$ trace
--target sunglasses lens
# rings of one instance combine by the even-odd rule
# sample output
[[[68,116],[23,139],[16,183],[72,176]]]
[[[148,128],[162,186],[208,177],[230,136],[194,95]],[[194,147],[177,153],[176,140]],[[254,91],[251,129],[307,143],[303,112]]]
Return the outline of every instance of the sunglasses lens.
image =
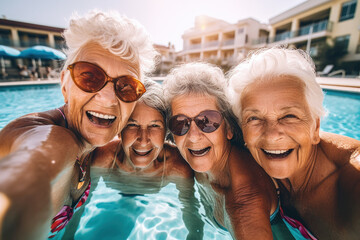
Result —
[[[89,63],[82,62],[78,62],[74,64],[72,74],[73,79],[77,86],[81,89],[86,92],[95,92],[99,90],[104,86],[106,77],[103,71],[98,67]]]
[[[119,98],[121,100],[125,102],[132,102],[138,100],[143,94],[146,91],[144,86],[141,82],[134,78],[130,76],[123,76],[119,78],[118,78],[116,82],[115,87],[116,94]]]
[[[207,110],[202,112],[194,119],[194,120],[196,124],[202,132],[209,133],[216,131],[214,130],[218,129],[222,122],[222,116],[218,111],[212,110]]]
[[[189,118],[184,115],[178,115],[171,117],[169,121],[169,128],[171,132],[175,135],[181,136],[187,133],[190,127],[191,121]]]

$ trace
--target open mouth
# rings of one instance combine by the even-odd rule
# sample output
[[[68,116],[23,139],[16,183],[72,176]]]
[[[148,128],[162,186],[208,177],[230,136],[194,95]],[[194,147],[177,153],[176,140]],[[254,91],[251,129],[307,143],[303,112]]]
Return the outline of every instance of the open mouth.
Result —
[[[284,150],[269,150],[261,149],[265,154],[268,158],[274,159],[278,159],[287,157],[294,149]]]
[[[103,126],[108,126],[112,124],[115,121],[116,117],[117,116],[111,115],[103,114],[92,111],[86,111],[86,114],[88,118],[92,123]]]
[[[141,156],[145,156],[151,153],[153,149],[148,150],[144,151],[146,150],[136,150],[133,148],[134,153],[137,155]]]
[[[197,150],[191,149],[190,148],[188,149],[191,154],[197,157],[199,157],[203,156],[209,152],[211,148],[212,147],[208,147],[206,148],[201,149]]]

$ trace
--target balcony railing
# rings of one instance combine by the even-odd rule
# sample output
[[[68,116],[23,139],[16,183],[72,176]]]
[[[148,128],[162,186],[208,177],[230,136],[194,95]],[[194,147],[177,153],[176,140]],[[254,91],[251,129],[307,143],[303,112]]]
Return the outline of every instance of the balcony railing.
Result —
[[[297,37],[304,36],[311,34],[324,31],[331,32],[332,30],[333,23],[327,20],[324,20],[307,26],[301,27],[299,30],[295,31],[289,31],[278,34],[274,37],[270,38],[264,38],[264,37],[257,39],[253,40],[252,43],[254,45],[269,43],[272,43],[289,39]],[[312,28],[312,32],[311,32],[311,28]]]
[[[14,43],[12,39],[8,39],[4,38],[2,40],[0,37],[0,43],[1,45],[10,46],[14,46]]]
[[[193,44],[189,45],[188,49],[191,50],[196,49],[200,49],[201,47],[201,43],[197,43],[199,44]]]
[[[224,46],[234,45],[234,39],[226,39],[228,40],[224,40],[223,43]]]
[[[295,36],[302,36],[310,34],[310,33],[312,27],[312,33],[314,33],[328,30],[331,31],[331,22],[328,21],[328,20],[324,20],[313,24],[302,27],[297,31],[295,31]]]
[[[216,41],[205,42],[204,45],[206,47],[215,47],[219,46],[219,41],[216,40]]]

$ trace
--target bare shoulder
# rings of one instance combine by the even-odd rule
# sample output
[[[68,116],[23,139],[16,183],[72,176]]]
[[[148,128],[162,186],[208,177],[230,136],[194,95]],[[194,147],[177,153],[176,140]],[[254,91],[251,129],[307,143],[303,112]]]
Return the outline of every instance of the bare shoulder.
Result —
[[[346,164],[350,162],[353,166],[360,170],[360,141],[349,137],[337,134],[325,132],[321,132],[320,135],[321,140],[320,142],[320,146],[323,151],[328,158],[337,165],[341,165]]]
[[[252,182],[254,178],[258,178],[264,176],[268,177],[267,176],[260,166],[256,163],[251,154],[247,149],[241,148],[234,146],[232,146],[231,155],[230,153],[229,162],[229,170],[231,174],[231,177],[237,179],[237,181],[243,181],[247,180]]]
[[[256,162],[248,150],[243,148],[232,146],[229,162],[229,170],[231,181],[232,188],[235,193],[240,195],[249,194],[259,194],[266,199],[276,200],[276,194],[275,187],[270,177],[266,173]]]
[[[59,128],[51,126],[60,126],[62,115],[56,110],[48,110],[50,111],[35,113],[27,114],[12,121],[7,125],[0,131],[0,157],[7,155],[14,148],[13,144],[26,136],[33,134],[39,134],[39,129],[43,129],[44,132],[46,132],[46,125],[54,131],[61,132],[63,131],[65,135],[68,134],[72,135],[69,130],[63,127]],[[36,141],[35,137],[33,140]]]
[[[117,151],[121,150],[121,141],[120,139],[116,139],[101,147],[97,147],[93,152],[91,165],[94,166],[104,168],[111,168],[116,157],[117,153]]]
[[[174,144],[167,142],[165,143],[164,144],[164,148],[166,156],[166,163],[167,175],[170,176],[179,176],[185,178],[193,178],[194,176],[194,172],[182,156],[177,148]]]

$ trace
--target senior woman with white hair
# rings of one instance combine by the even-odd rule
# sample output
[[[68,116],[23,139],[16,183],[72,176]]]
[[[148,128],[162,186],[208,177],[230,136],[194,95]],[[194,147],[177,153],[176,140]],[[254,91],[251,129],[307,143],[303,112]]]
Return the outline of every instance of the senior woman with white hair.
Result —
[[[239,129],[226,96],[227,81],[220,68],[204,63],[188,63],[180,66],[172,70],[163,83],[165,97],[170,110],[169,129],[173,135],[176,144],[181,154],[195,172],[195,176],[201,193],[201,200],[211,208],[206,208],[209,219],[216,225],[230,232],[235,239],[273,239],[273,234],[275,239],[292,239],[291,235],[283,222],[279,221],[280,215],[278,201],[274,185],[271,179],[252,158],[249,152],[240,145]]]
[[[88,159],[83,157],[97,146],[102,146],[108,143],[122,130],[134,108],[136,100],[146,91],[140,80],[145,72],[152,69],[156,53],[148,34],[139,23],[115,12],[92,11],[84,16],[74,15],[70,21],[70,27],[64,31],[64,35],[68,49],[66,49],[67,58],[61,76],[61,89],[64,97],[65,105],[57,109],[27,115],[13,121],[3,128],[0,134],[0,193],[11,205],[6,211],[3,221],[2,238],[7,239],[44,239],[49,229],[51,217],[58,213],[53,221],[50,237],[52,237],[66,225],[73,213],[87,198],[90,182]]]
[[[301,219],[308,229],[319,239],[358,239],[360,232],[360,169],[360,141],[339,135],[320,132],[320,119],[324,113],[323,104],[323,92],[316,80],[314,65],[309,56],[301,50],[277,48],[259,50],[236,67],[230,75],[229,86],[229,97],[232,103],[233,109],[238,118],[246,145],[255,159],[271,177],[275,178],[280,190],[281,206],[287,214],[297,219]]]

